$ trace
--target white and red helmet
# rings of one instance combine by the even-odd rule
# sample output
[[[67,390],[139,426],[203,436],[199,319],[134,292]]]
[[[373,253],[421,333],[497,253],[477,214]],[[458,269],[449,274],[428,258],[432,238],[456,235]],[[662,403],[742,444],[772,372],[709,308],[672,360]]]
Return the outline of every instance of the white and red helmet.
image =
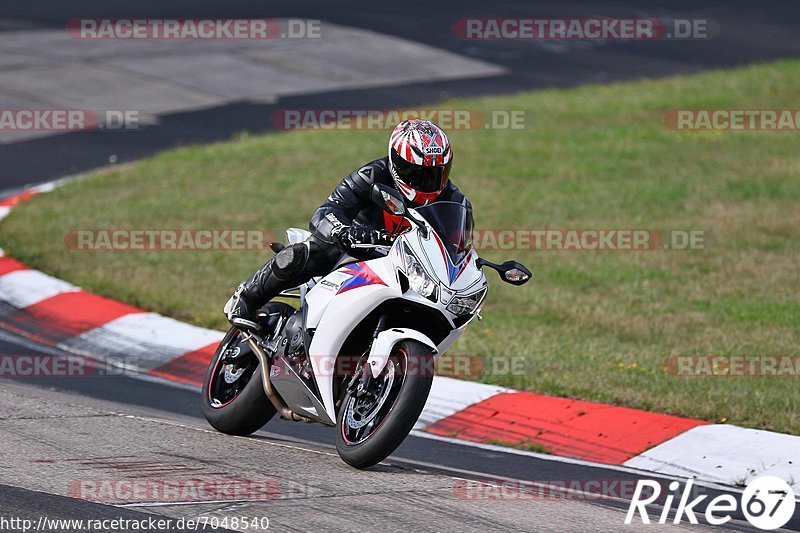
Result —
[[[390,137],[388,150],[389,154],[389,168],[398,190],[413,204],[422,205],[432,202],[438,197],[448,180],[453,156],[451,145],[444,131],[435,124],[427,120],[413,119],[401,122],[394,129]]]

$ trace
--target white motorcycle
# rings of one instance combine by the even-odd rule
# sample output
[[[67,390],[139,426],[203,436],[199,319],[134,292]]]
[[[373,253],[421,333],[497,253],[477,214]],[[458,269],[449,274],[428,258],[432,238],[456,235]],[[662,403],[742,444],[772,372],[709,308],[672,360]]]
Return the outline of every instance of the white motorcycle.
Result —
[[[408,221],[410,229],[399,235],[391,246],[364,245],[383,255],[365,262],[345,255],[330,274],[281,293],[281,297],[298,299],[299,307],[272,301],[259,312],[260,332],[256,335],[232,328],[223,339],[207,369],[202,392],[202,409],[211,426],[228,434],[247,435],[263,427],[277,412],[285,419],[336,426],[336,448],[343,461],[357,468],[366,468],[383,460],[395,450],[413,428],[427,400],[433,378],[434,360],[456,341],[479,312],[488,290],[482,267],[487,266],[497,270],[506,282],[520,286],[531,278],[530,270],[512,260],[499,265],[480,259],[472,246],[472,215],[461,203],[441,202],[408,209],[395,189],[375,184],[371,192],[372,199],[385,210]],[[310,233],[297,229],[288,229],[289,244],[306,241]]]

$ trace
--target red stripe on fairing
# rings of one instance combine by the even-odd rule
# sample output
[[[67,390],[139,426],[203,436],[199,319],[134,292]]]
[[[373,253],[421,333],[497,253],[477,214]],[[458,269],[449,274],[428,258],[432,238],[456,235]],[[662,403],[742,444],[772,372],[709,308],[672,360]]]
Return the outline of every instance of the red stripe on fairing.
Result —
[[[707,424],[703,421],[596,403],[560,398],[525,392],[512,392],[499,394],[436,422],[425,429],[428,433],[476,442],[504,442],[510,445],[538,444],[551,454],[609,464],[620,464],[637,455],[696,426]]]
[[[215,353],[219,343],[214,343],[197,350],[180,356],[175,358],[163,365],[148,371],[149,374],[189,385],[202,386],[206,369]]]
[[[77,336],[87,331],[104,325],[123,316],[136,313],[143,313],[144,311],[128,305],[84,291],[59,294],[28,307],[20,312],[26,314],[26,322],[37,322],[44,325],[48,331]]]
[[[445,261],[445,265],[447,266],[447,259],[446,252],[444,248],[443,244],[438,236],[435,232],[431,232],[434,237],[437,244],[439,248],[444,261]]]
[[[351,275],[349,279],[342,284],[337,292],[337,295],[348,291],[354,289],[374,284],[387,285],[372,269],[363,262],[359,262],[351,265],[347,265],[342,269],[344,273]]]
[[[452,279],[451,284],[458,280],[458,279],[462,274],[465,270],[469,263],[472,259],[471,255],[466,258],[465,259],[457,274],[453,280]]]
[[[462,269],[454,278],[451,273],[455,267],[450,260],[444,248],[443,244],[437,234],[434,231],[433,234],[438,245],[444,261],[447,270],[449,283],[452,285],[461,273],[465,265],[462,265]]]

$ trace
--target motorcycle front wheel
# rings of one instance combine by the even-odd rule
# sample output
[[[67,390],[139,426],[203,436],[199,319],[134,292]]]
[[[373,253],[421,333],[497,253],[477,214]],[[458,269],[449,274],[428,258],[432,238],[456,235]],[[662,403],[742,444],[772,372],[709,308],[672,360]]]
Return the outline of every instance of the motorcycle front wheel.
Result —
[[[401,444],[415,424],[427,400],[433,380],[433,355],[428,347],[416,341],[405,339],[394,346],[383,372],[376,378],[370,377],[365,385],[363,377],[358,388],[347,393],[337,414],[336,449],[344,462],[356,468],[367,468],[378,463],[387,457]]]

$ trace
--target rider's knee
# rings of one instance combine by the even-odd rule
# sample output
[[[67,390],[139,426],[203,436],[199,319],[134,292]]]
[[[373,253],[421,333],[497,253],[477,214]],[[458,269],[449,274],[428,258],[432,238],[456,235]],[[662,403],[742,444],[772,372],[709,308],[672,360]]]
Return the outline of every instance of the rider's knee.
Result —
[[[308,260],[308,247],[302,243],[298,243],[286,247],[275,256],[272,267],[274,273],[277,278],[287,280],[295,278],[303,274]]]

